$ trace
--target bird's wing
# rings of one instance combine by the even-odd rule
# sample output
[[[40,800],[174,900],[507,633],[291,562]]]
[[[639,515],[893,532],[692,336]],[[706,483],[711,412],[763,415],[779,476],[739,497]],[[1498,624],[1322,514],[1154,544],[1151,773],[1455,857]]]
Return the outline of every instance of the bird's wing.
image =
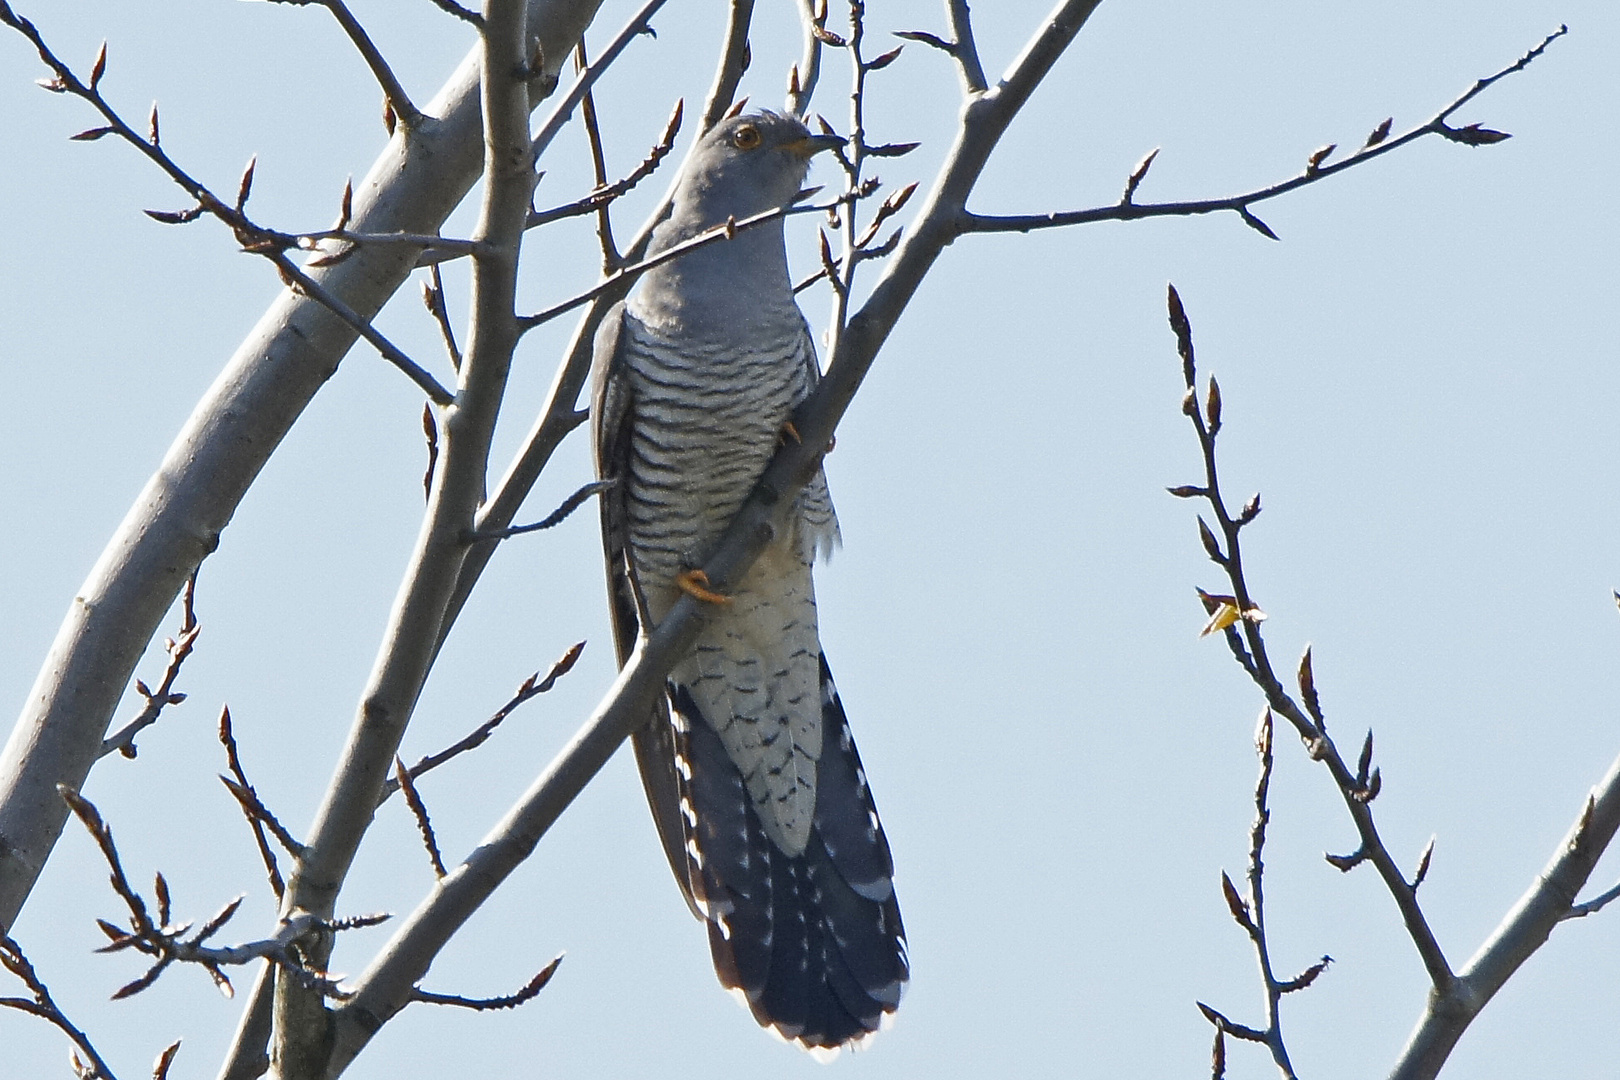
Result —
[[[633,652],[640,632],[643,607],[638,601],[635,569],[629,544],[626,484],[635,402],[623,364],[624,304],[613,306],[603,321],[595,341],[592,367],[591,430],[598,479],[621,481],[601,495],[601,520],[610,609],[619,666],[623,666]],[[667,702],[661,694],[652,713],[631,737],[639,771],[667,859],[693,914],[700,917],[688,880],[674,742]]]

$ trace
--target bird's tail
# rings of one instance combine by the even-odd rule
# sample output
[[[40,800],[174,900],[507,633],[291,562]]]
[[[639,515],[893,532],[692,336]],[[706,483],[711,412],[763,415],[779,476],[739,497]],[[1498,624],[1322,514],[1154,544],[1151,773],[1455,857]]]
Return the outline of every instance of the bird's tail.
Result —
[[[672,686],[676,751],[691,892],[708,925],[712,956],[722,984],[741,993],[757,1021],[810,1049],[832,1049],[868,1038],[896,1008],[909,975],[906,942],[892,883],[893,862],[840,701],[824,659],[821,664],[823,734],[813,826],[804,852],[790,857],[774,844],[762,826],[740,772],[685,686]]]

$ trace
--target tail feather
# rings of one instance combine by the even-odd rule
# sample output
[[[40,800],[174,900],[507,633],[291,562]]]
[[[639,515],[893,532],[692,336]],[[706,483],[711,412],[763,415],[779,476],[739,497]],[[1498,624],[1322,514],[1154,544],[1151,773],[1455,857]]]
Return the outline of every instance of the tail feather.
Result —
[[[712,958],[722,985],[741,991],[757,1021],[806,1047],[832,1049],[870,1035],[896,1007],[909,974],[904,933],[892,887],[892,860],[830,675],[823,662],[823,737],[814,825],[804,852],[789,857],[766,835],[740,773],[685,686],[670,687],[688,860],[688,881],[708,925]]]

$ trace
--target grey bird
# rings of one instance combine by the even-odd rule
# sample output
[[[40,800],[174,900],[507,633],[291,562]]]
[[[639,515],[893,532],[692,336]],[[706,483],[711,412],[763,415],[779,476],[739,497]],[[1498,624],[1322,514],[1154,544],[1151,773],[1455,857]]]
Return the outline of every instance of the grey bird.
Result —
[[[820,378],[815,350],[790,282],[780,219],[687,254],[647,273],[627,303],[610,311],[596,340],[591,415],[598,476],[616,482],[602,498],[602,521],[610,600],[620,664],[685,591],[708,603],[694,650],[674,667],[656,714],[632,736],[637,762],[667,856],[692,911],[706,922],[715,969],[723,985],[741,994],[757,1021],[809,1049],[828,1050],[869,1037],[896,1008],[909,973],[905,938],[892,883],[893,861],[818,636],[811,566],[839,542],[837,523],[821,471],[800,494],[784,529],[726,597],[715,594],[697,569],[792,427],[790,416]],[[717,225],[787,205],[799,197],[813,154],[841,143],[836,136],[813,135],[795,118],[761,113],[724,119],[700,139],[674,190],[671,214],[655,232],[650,252],[657,253]]]

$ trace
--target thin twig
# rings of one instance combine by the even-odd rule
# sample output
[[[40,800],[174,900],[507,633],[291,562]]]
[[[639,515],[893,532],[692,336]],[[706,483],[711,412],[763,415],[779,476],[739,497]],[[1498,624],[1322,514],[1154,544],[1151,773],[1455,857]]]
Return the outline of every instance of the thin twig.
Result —
[[[1615,900],[1620,898],[1620,883],[1588,901],[1573,905],[1569,909],[1561,918],[1565,919],[1584,917],[1598,912]]]
[[[1200,529],[1206,551],[1221,568],[1234,591],[1231,598],[1210,597],[1222,601],[1206,630],[1219,629],[1231,638],[1241,635],[1249,662],[1244,669],[1263,693],[1271,709],[1291,722],[1313,758],[1325,763],[1359,832],[1361,856],[1374,865],[1394,901],[1437,994],[1446,994],[1456,979],[1411,886],[1387,849],[1375,825],[1370,805],[1377,791],[1369,782],[1374,774],[1360,776],[1348,768],[1331,737],[1291,697],[1274,671],[1260,629],[1259,609],[1252,598],[1244,572],[1240,533],[1254,516],[1230,513],[1221,489],[1216,458],[1216,442],[1221,420],[1221,395],[1213,382],[1202,409],[1198,400],[1196,367],[1190,322],[1173,285],[1167,295],[1169,318],[1182,362],[1186,391],[1181,408],[1192,424],[1202,453],[1205,476],[1202,486],[1173,489],[1177,495],[1206,499],[1215,522],[1213,530],[1200,519]]]
[[[423,300],[438,328],[453,370],[459,371],[461,364],[461,352],[457,345],[449,314],[441,273],[437,264],[429,266],[430,282],[423,285]]]
[[[534,228],[565,218],[584,215],[602,210],[610,203],[630,191],[654,171],[671,151],[682,121],[683,102],[678,100],[664,131],[658,142],[638,166],[624,178],[611,184],[605,184],[583,198],[556,208],[530,213],[526,228]]]
[[[419,989],[414,990],[413,1001],[417,1002],[466,1008],[478,1011],[484,1011],[515,1008],[534,998],[551,980],[563,958],[560,954],[550,962],[516,994],[492,998],[477,999],[456,995],[441,994]]]
[[[220,930],[239,908],[242,897],[235,898],[189,937],[190,923],[168,924],[168,889],[161,875],[157,877],[161,916],[154,922],[143,896],[128,882],[111,830],[94,805],[62,784],[58,792],[91,835],[109,866],[111,886],[127,907],[131,929],[127,932],[103,919],[97,924],[111,941],[99,952],[114,952],[131,949],[156,958],[145,974],[114,992],[114,999],[129,997],[147,988],[173,963],[193,963],[205,967],[226,997],[233,994],[230,982],[219,969],[223,966],[243,964],[267,958],[298,974],[299,979],[331,997],[344,996],[326,973],[310,969],[294,956],[293,943],[313,931],[333,932],[378,924],[390,917],[385,915],[361,916],[332,923],[307,914],[283,921],[275,937],[235,946],[215,947],[203,943]]]
[[[592,163],[595,191],[604,191],[608,186],[605,156],[593,94],[587,90],[581,100],[581,114],[586,133]],[[596,203],[597,234],[602,256],[602,273],[607,274],[618,268],[622,261],[612,236],[610,199],[603,199]],[[582,71],[589,66],[585,44],[582,39],[576,50],[578,68]]]
[[[446,871],[431,822],[424,802],[412,781],[410,773],[403,760],[396,754],[394,781],[403,794],[408,807],[417,825],[436,877],[441,880],[446,876]]]
[[[1273,742],[1274,730],[1273,714],[1268,707],[1263,713],[1257,730],[1255,744],[1261,767],[1254,789],[1255,818],[1251,827],[1247,874],[1248,898],[1245,904],[1226,875],[1221,876],[1229,907],[1235,919],[1248,935],[1255,950],[1266,998],[1266,1027],[1261,1034],[1281,1075],[1287,1080],[1294,1080],[1295,1076],[1282,1031],[1280,1003],[1284,993],[1303,988],[1326,966],[1285,984],[1276,978],[1272,964],[1266,926],[1263,855],[1271,813],[1269,809],[1269,790],[1274,764]]]
[[[543,679],[536,673],[527,678],[514,695],[487,720],[467,736],[441,751],[421,759],[407,771],[414,780],[458,756],[482,745],[513,711],[531,699],[552,689],[558,680],[572,669],[585,647],[585,642],[581,641],[572,646],[552,667]],[[378,800],[379,807],[400,788],[397,776],[386,783]]]
[[[382,90],[389,107],[399,122],[408,130],[420,122],[422,115],[413,103],[377,47],[342,0],[317,0],[332,13],[360,53]]]
[[[484,26],[484,19],[480,13],[462,6],[454,0],[429,0],[437,7],[443,11],[481,30]]]
[[[142,712],[104,741],[99,756],[103,757],[115,751],[131,760],[138,754],[134,739],[138,733],[156,722],[165,706],[185,702],[187,694],[173,692],[173,686],[185,661],[191,653],[200,630],[194,611],[196,575],[193,571],[182,592],[182,623],[178,638],[166,639],[165,646],[170,658],[157,691],[150,690],[143,681],[137,680],[136,689],[146,701]]]
[[[520,330],[525,332],[556,318],[599,297],[626,287],[648,271],[703,247],[730,240],[740,232],[794,215],[808,213],[822,213],[870,194],[872,189],[867,188],[843,196],[831,203],[814,205],[788,205],[713,227],[652,256],[627,265],[583,292],[532,315],[519,317],[518,323]]]
[[[456,398],[430,374],[384,337],[372,324],[319,282],[305,273],[283,254],[269,256],[290,286],[318,301],[374,347],[386,359],[413,381],[436,404],[443,406],[451,404]]]
[[[53,999],[48,989],[18,943],[6,933],[0,933],[0,965],[21,980],[31,993],[31,999],[0,997],[0,1007],[10,1008],[40,1017],[63,1032],[88,1061],[74,1060],[75,1070],[82,1080],[116,1080],[115,1075],[84,1032],[70,1021]]]
[[[600,56],[578,76],[567,94],[553,106],[552,112],[540,126],[532,141],[533,153],[537,159],[543,154],[597,80],[618,59],[634,38],[651,30],[650,19],[668,0],[647,0],[643,7],[630,19]]]
[[[471,533],[468,541],[499,540],[552,528],[564,521],[588,499],[614,487],[618,481],[610,480],[596,481],[583,485],[568,497],[558,508],[541,520],[527,525],[511,526],[498,530]]]
[[[269,844],[265,833],[267,820],[279,826],[279,822],[266,810],[263,819],[239,799],[265,867],[270,887],[279,904],[284,892],[284,883],[275,854]],[[218,738],[226,750],[228,767],[240,789],[251,794],[254,805],[264,807],[248,778],[240,759],[238,747],[233,730],[228,706],[222,708],[218,729]]]
[[[820,76],[822,48],[827,38],[825,26],[828,15],[828,0],[798,0],[804,41],[801,59],[790,69],[787,102],[787,110],[790,115],[802,118],[807,115]]]
[[[298,244],[296,236],[262,228],[247,218],[240,205],[232,207],[215,196],[212,191],[180,168],[158,143],[155,121],[145,137],[128,124],[98,91],[100,63],[90,85],[80,80],[66,63],[57,58],[32,22],[15,14],[5,0],[0,0],[0,21],[27,36],[55,77],[41,84],[51,92],[71,94],[89,103],[107,122],[105,126],[81,132],[75,139],[92,140],[113,134],[142,153],[197,202],[194,209],[172,213],[148,211],[156,220],[177,224],[187,223],[206,212],[231,228],[244,250],[271,260],[287,283],[297,282],[303,292],[327,308],[364,337],[439,404],[447,404],[454,398],[427,373],[391,344],[362,317],[340,299],[299,270],[286,258],[285,249]],[[244,193],[250,177],[244,176]]]
[[[1250,227],[1275,240],[1277,236],[1248,208],[1320,181],[1395,150],[1425,136],[1434,135],[1466,145],[1486,145],[1501,141],[1509,136],[1474,125],[1456,129],[1446,122],[1455,112],[1501,78],[1522,70],[1569,30],[1562,26],[1514,63],[1488,77],[1479,80],[1428,121],[1393,139],[1387,139],[1387,121],[1360,149],[1338,162],[1326,163],[1319,150],[1300,174],[1283,181],[1226,198],[1143,204],[1131,201],[1152,157],[1137,167],[1121,201],[1110,207],[1032,215],[983,215],[964,211],[960,226],[961,232],[1018,232],[1111,220],[1135,220],[1167,216],[1188,216],[1227,211],[1237,213]]]

